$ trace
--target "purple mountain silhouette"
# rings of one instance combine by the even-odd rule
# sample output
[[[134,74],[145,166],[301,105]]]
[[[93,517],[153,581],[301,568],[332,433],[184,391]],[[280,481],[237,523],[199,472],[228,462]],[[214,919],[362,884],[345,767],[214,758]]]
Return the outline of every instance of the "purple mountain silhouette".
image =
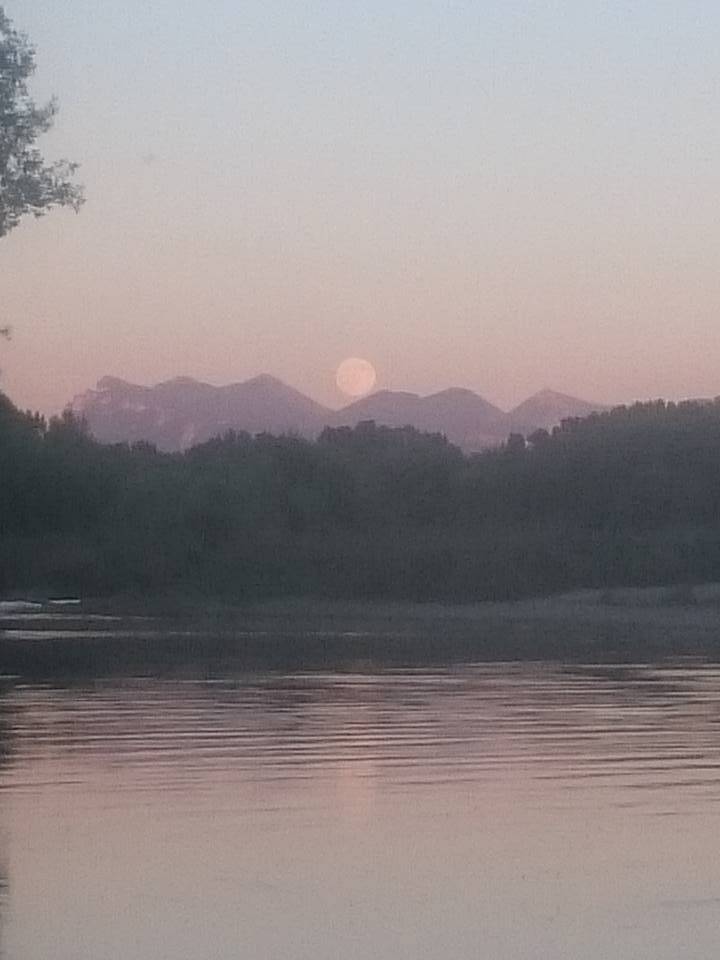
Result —
[[[85,418],[93,435],[103,443],[148,441],[167,451],[181,450],[231,429],[255,433],[294,433],[313,438],[326,426],[354,425],[367,420],[394,427],[410,425],[422,431],[440,432],[467,451],[477,451],[503,442],[513,430],[527,435],[539,427],[550,428],[566,417],[585,416],[602,407],[545,389],[506,413],[469,389],[450,388],[428,396],[405,392],[382,390],[354,402],[339,411],[333,411],[272,376],[261,375],[249,380],[219,387],[182,376],[147,388],[112,377],[103,377],[94,389],[76,396],[70,406],[75,413]]]

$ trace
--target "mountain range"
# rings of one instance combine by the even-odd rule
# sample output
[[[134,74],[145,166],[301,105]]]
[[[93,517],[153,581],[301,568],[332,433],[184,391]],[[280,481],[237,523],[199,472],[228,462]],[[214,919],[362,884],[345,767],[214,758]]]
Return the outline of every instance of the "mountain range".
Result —
[[[439,432],[469,453],[502,443],[512,431],[526,435],[539,428],[549,429],[567,417],[585,416],[604,407],[550,390],[540,391],[507,413],[469,389],[451,388],[426,396],[406,392],[382,390],[360,399],[339,410],[331,410],[270,375],[261,375],[246,381],[217,387],[182,376],[147,388],[113,377],[103,377],[94,388],[74,397],[69,409],[85,419],[93,436],[105,443],[147,441],[166,451],[182,450],[232,429],[252,433],[294,433],[313,438],[326,426],[352,426],[367,420],[394,427],[410,425],[424,431]]]

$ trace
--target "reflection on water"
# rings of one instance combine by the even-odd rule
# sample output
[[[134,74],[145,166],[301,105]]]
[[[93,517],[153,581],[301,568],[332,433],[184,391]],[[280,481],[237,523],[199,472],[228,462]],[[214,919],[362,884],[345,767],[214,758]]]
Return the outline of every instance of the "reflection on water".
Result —
[[[220,680],[105,682],[79,689],[27,686],[7,693],[4,707],[14,749],[0,775],[0,827],[9,849],[10,901],[6,913],[6,960],[52,956],[61,960],[196,958],[462,958],[708,958],[720,934],[720,868],[716,863],[720,805],[720,670],[708,667],[575,667],[499,665],[357,674],[229,675]]]
[[[0,821],[0,957],[3,956],[3,927],[7,894],[7,874],[5,850],[5,838]],[[10,726],[6,714],[7,710],[6,705],[2,697],[2,690],[0,687],[0,772],[5,764],[9,762],[10,754]]]

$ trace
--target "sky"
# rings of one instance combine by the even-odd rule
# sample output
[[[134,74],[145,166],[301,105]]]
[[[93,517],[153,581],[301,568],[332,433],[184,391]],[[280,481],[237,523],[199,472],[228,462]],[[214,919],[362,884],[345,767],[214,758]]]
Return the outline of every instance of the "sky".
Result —
[[[61,107],[54,130],[40,141],[46,157],[79,160],[88,201],[79,215],[64,210],[24,223],[0,242],[0,325],[12,325],[13,341],[0,341],[0,386],[18,405],[53,412],[106,373],[148,385],[181,374],[220,384],[269,372],[330,405],[342,405],[334,373],[345,357],[365,357],[377,370],[377,387],[428,393],[449,386],[468,387],[506,408],[545,386],[601,402],[720,395],[720,5],[713,0],[595,0],[443,0],[204,0],[123,0],[5,0],[5,12],[37,45],[36,99],[56,94]]]

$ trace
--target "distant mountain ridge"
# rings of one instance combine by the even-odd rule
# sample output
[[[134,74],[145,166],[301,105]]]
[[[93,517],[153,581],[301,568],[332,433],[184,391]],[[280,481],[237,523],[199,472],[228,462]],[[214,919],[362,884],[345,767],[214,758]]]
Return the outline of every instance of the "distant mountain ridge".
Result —
[[[69,409],[86,420],[95,438],[106,443],[147,441],[166,451],[182,450],[232,429],[252,433],[294,433],[313,438],[327,426],[353,426],[368,419],[394,428],[408,425],[424,431],[439,432],[470,453],[504,442],[512,431],[527,435],[539,428],[548,429],[568,417],[583,416],[606,407],[549,390],[540,391],[507,413],[469,389],[451,388],[426,396],[400,391],[381,390],[358,400],[338,411],[329,409],[274,377],[263,374],[249,380],[218,387],[182,376],[146,388],[109,375],[98,381],[96,388],[75,396]]]
[[[93,435],[104,443],[148,441],[167,451],[181,450],[232,429],[245,430],[252,434],[264,432],[285,433],[294,432],[307,436],[315,435],[325,424],[330,411],[317,402],[269,375],[260,375],[248,381],[217,387],[186,377],[180,377],[149,387],[140,386],[112,377],[101,378],[95,389],[76,396],[70,404],[71,411],[85,418]]]
[[[589,416],[591,413],[609,409],[609,407],[593,403],[548,389],[543,389],[521,403],[508,414],[511,422],[513,431],[527,435],[538,429],[549,429],[558,424],[564,419]]]
[[[385,425],[396,427],[410,425],[424,431],[443,433],[452,442],[467,450],[479,450],[506,440],[510,431],[508,415],[471,390],[458,388],[450,388],[425,397],[414,394],[383,391],[358,400],[334,414],[332,424],[353,426],[364,420],[374,420]]]

